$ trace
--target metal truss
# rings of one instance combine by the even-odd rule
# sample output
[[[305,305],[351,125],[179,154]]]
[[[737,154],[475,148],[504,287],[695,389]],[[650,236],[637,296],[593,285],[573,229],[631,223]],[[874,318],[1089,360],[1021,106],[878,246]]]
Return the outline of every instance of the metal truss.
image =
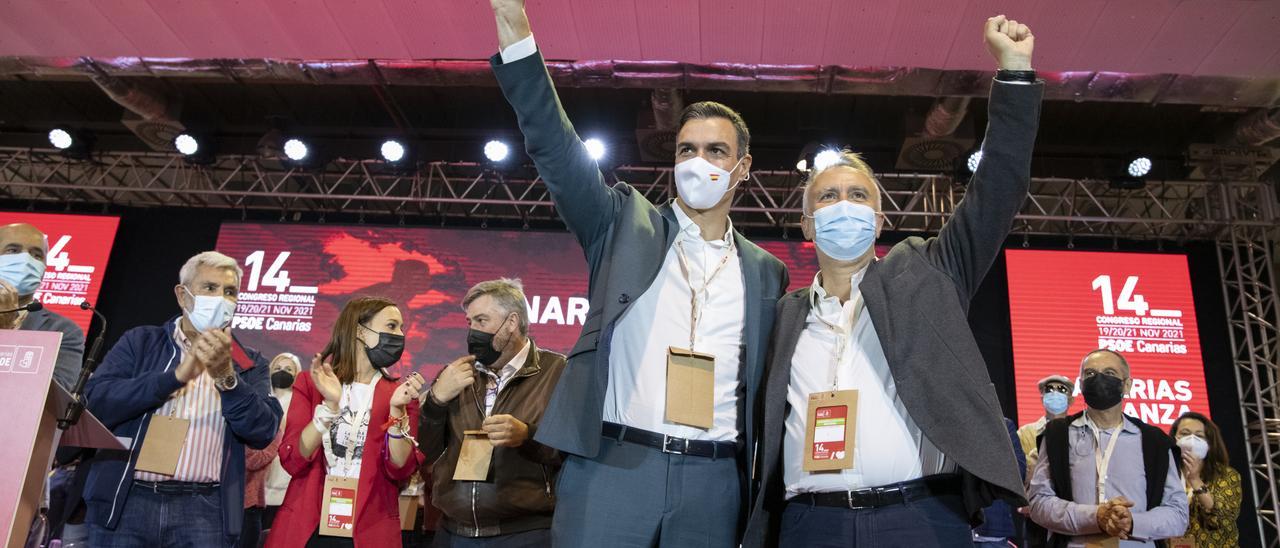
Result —
[[[532,168],[525,166],[503,170],[468,162],[432,162],[405,170],[372,160],[332,160],[320,168],[302,169],[254,156],[220,156],[207,165],[192,164],[178,154],[113,152],[96,154],[91,160],[72,160],[53,150],[0,148],[0,200],[140,206],[164,206],[325,213],[340,212],[374,216],[439,217],[443,223],[451,219],[496,219],[559,222],[549,194]],[[1278,227],[1274,189],[1262,182],[1151,181],[1139,189],[1116,189],[1106,180],[1036,178],[1014,228],[1014,233],[1187,240],[1217,238],[1231,227],[1247,227],[1270,234]],[[879,175],[888,230],[918,233],[936,232],[963,198],[965,185],[947,173],[886,173]],[[797,225],[801,214],[803,176],[795,171],[756,171],[744,185],[733,204],[736,226],[784,228]],[[671,167],[622,166],[606,170],[606,181],[627,181],[652,202],[662,202],[674,197]]]
[[[1217,248],[1232,349],[1249,465],[1246,481],[1251,485],[1262,546],[1280,547],[1280,487],[1276,483],[1280,476],[1280,370],[1277,366],[1277,346],[1280,342],[1280,319],[1272,253],[1274,240],[1259,230],[1247,227],[1232,227],[1219,239]]]

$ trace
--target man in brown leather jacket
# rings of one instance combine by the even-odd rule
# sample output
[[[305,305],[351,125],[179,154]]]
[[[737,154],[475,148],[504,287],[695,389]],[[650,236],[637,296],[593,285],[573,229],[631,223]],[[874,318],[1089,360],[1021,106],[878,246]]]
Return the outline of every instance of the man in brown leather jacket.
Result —
[[[432,466],[432,502],[445,514],[434,547],[491,545],[496,546],[548,546],[555,503],[554,481],[562,459],[557,451],[532,440],[565,363],[565,356],[538,348],[528,336],[528,315],[526,301],[519,280],[499,279],[480,283],[469,290],[462,302],[470,328],[467,345],[471,354],[454,361],[441,372],[423,400],[419,442]]]

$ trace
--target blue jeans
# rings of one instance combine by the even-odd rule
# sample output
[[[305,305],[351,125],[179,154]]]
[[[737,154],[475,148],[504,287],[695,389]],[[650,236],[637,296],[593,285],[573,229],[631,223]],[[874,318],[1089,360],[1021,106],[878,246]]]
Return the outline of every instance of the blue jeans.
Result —
[[[854,510],[792,502],[786,506],[781,521],[779,546],[783,548],[800,547],[810,548],[891,547],[969,547],[973,546],[972,535],[960,497],[947,495],[921,498],[879,508]]]
[[[231,547],[236,541],[224,532],[219,493],[174,495],[157,493],[135,485],[130,488],[117,529],[110,530],[96,523],[90,525],[90,546],[97,548],[192,548]]]

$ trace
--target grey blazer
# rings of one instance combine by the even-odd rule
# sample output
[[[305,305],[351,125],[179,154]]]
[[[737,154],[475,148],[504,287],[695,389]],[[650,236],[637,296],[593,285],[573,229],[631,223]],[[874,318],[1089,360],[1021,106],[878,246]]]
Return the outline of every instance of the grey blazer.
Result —
[[[79,326],[65,317],[46,308],[36,312],[29,313],[19,328],[25,330],[56,332],[62,332],[62,338],[53,376],[56,382],[69,391],[73,388],[80,375],[85,347],[85,335]]]
[[[990,93],[988,128],[983,147],[984,157],[955,213],[933,239],[910,238],[894,246],[884,258],[871,264],[859,286],[881,342],[901,400],[920,429],[962,472],[966,509],[976,524],[982,511],[996,496],[1018,506],[1026,505],[1022,481],[1002,416],[1002,411],[984,361],[966,319],[971,299],[1000,251],[1028,191],[1032,151],[1037,130],[1042,85],[1022,85],[995,82]],[[785,505],[782,452],[786,416],[790,411],[786,401],[793,355],[810,309],[809,287],[788,294],[779,301],[766,382],[758,478],[761,483],[744,538],[744,547],[772,545],[777,533],[777,521]]]
[[[563,220],[584,249],[589,269],[589,310],[579,339],[568,355],[568,363],[551,398],[541,423],[535,426],[534,440],[565,452],[593,459],[601,441],[603,402],[608,381],[610,341],[618,319],[654,281],[680,227],[670,204],[655,206],[625,182],[608,187],[595,161],[591,159],[563,110],[540,53],[505,65],[497,55],[490,60],[501,88],[516,113],[529,152]],[[775,304],[789,282],[784,263],[734,231],[745,284],[745,325],[741,355],[739,426],[744,448],[752,448],[767,341],[772,328]],[[749,451],[739,451],[741,464],[754,460]]]

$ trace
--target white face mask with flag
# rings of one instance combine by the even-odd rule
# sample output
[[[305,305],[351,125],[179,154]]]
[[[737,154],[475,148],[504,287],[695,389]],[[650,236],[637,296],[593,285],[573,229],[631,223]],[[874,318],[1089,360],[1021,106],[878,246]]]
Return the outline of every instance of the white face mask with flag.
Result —
[[[679,198],[689,207],[699,210],[707,209],[715,206],[731,188],[732,173],[742,161],[741,157],[733,168],[727,171],[716,166],[701,157],[695,157],[676,164],[674,171]]]

